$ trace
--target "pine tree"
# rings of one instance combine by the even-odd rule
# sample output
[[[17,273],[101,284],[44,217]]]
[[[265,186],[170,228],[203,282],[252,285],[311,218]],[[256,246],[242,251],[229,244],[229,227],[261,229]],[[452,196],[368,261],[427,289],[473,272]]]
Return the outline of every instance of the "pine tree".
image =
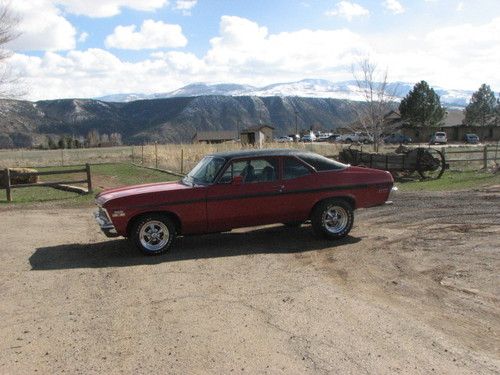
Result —
[[[48,137],[48,148],[51,149],[56,149],[57,147],[57,145],[52,137]]]
[[[437,126],[443,119],[446,113],[443,107],[441,106],[439,97],[432,88],[430,88],[427,82],[422,80],[422,81],[416,84],[412,90],[402,100],[400,104],[399,109],[402,118],[410,123],[411,126]]]
[[[494,94],[489,85],[482,84],[478,91],[474,92],[468,105],[465,110],[465,116],[464,123],[467,125],[479,125],[484,126],[495,117],[496,107],[498,104]]]

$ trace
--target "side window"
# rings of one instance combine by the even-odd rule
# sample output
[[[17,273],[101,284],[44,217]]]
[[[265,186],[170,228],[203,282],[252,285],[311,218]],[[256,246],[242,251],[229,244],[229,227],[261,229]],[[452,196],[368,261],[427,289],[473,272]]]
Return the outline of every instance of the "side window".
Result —
[[[303,164],[294,158],[285,158],[283,166],[283,179],[291,179],[307,175],[311,173],[309,169]]]
[[[242,176],[243,180],[243,183],[250,183],[272,181],[277,179],[277,158],[263,158],[261,159],[252,159],[233,161],[228,167],[222,176],[219,182],[222,183],[230,183],[235,176]]]

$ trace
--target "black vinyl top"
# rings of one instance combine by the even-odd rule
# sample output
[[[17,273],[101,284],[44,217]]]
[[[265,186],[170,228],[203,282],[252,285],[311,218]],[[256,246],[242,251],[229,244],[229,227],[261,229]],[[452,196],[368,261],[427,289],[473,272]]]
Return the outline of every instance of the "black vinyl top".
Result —
[[[236,158],[255,157],[278,156],[288,156],[293,155],[297,156],[304,155],[315,155],[317,154],[307,151],[292,149],[258,149],[256,150],[242,150],[223,152],[211,154],[208,156],[219,157],[229,160]]]
[[[226,152],[212,154],[208,156],[222,158],[226,160],[226,162],[233,159],[246,158],[274,157],[279,156],[295,156],[304,161],[318,171],[341,169],[348,167],[346,165],[313,152],[303,150],[291,149],[259,149],[257,150],[242,150]]]

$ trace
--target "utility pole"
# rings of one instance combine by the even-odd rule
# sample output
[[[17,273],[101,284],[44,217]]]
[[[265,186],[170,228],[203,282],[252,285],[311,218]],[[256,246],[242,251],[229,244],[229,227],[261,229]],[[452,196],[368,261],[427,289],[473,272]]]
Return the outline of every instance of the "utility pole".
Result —
[[[299,113],[296,109],[294,113],[295,115],[295,141],[298,141],[298,115]]]

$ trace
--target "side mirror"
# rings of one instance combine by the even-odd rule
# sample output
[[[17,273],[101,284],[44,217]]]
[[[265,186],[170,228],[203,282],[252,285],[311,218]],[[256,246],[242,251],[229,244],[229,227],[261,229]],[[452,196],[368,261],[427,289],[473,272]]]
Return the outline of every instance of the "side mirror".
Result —
[[[241,185],[243,182],[243,177],[241,176],[234,176],[232,182],[233,185]]]

